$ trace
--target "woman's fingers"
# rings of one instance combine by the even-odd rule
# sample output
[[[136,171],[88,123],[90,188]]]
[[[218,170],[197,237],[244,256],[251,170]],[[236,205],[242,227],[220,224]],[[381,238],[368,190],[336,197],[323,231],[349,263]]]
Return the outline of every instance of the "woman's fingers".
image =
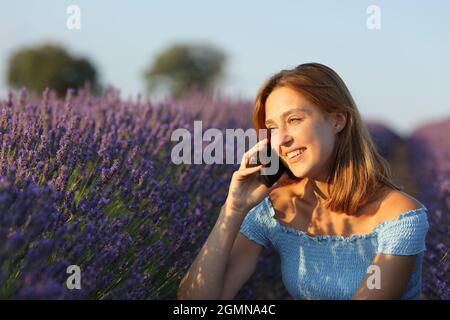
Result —
[[[246,177],[259,171],[263,166],[264,165],[259,165],[257,166],[248,168],[236,171],[236,174],[240,177]]]
[[[250,157],[252,156],[261,150],[263,150],[269,139],[265,138],[264,139],[255,144],[255,145],[246,152],[244,153],[243,158],[241,162],[240,168],[239,170],[248,168],[248,166],[250,162]]]

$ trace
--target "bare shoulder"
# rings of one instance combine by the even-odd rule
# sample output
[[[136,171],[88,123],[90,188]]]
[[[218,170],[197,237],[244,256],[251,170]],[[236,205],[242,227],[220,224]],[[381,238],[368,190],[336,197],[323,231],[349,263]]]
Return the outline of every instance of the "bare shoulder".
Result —
[[[383,201],[380,218],[383,220],[394,220],[400,215],[406,212],[418,209],[424,206],[419,201],[412,196],[404,192],[392,189],[387,194]]]

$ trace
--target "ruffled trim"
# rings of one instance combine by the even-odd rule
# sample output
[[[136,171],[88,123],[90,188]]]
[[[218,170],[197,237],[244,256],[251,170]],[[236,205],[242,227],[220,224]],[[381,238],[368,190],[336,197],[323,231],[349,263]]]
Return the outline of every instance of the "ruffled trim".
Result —
[[[414,216],[415,215],[422,210],[428,210],[425,206],[404,212],[400,214],[395,220],[387,220],[382,222],[375,227],[371,233],[365,234],[355,234],[348,237],[337,235],[321,235],[313,236],[308,234],[307,232],[283,225],[275,217],[274,219],[275,213],[273,206],[269,197],[267,196],[265,199],[265,204],[270,212],[271,218],[279,229],[286,233],[293,234],[297,235],[308,240],[319,242],[329,242],[334,241],[351,242],[364,239],[369,239],[374,237],[378,235],[379,230],[389,224],[397,222],[410,216]]]

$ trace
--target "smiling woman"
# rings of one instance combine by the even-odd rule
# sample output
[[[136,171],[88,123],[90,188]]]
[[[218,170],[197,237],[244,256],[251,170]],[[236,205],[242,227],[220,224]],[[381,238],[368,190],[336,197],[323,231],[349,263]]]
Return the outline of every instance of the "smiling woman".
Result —
[[[272,147],[278,151],[282,160],[287,160],[286,153],[302,147],[306,148],[304,165],[289,166],[291,172],[300,179],[306,176],[314,179],[323,192],[329,187],[329,196],[324,204],[328,209],[352,214],[367,200],[367,196],[376,193],[383,185],[398,191],[402,189],[393,183],[388,163],[378,153],[367,129],[364,124],[354,101],[344,82],[331,68],[316,63],[302,64],[293,70],[284,70],[271,77],[261,88],[256,98],[253,121],[256,129],[269,128],[272,135]]]
[[[341,78],[330,68],[317,63],[307,63],[290,70],[283,70],[271,77],[261,88],[255,101],[254,116],[254,129],[269,129],[269,141],[263,140],[244,154],[240,168],[233,174],[227,198],[216,224],[202,249],[180,284],[179,298],[232,298],[253,274],[261,249],[272,247],[279,253],[281,260],[282,278],[287,290],[296,299],[418,299],[421,291],[421,274],[425,237],[428,229],[427,208],[415,199],[404,193],[393,183],[388,163],[377,151],[350,93]],[[268,188],[257,179],[261,166],[250,167],[248,159],[269,142],[288,170],[276,184]]]

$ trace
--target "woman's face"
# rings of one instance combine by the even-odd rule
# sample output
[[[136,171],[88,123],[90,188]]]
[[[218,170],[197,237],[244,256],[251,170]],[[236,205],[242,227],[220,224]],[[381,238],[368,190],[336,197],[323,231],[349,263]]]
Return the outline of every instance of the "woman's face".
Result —
[[[311,103],[300,93],[290,88],[284,87],[280,87],[272,91],[268,97],[265,104],[266,126],[270,131],[271,141],[272,148],[278,153],[280,157],[296,177],[301,178],[305,177],[321,181],[325,181],[327,172],[330,166],[331,157],[335,142],[335,134],[342,129],[345,124],[345,118],[344,114],[338,114],[334,113],[325,118],[318,107]],[[306,148],[302,154],[292,157],[295,154],[288,154],[291,152],[302,148]]]

